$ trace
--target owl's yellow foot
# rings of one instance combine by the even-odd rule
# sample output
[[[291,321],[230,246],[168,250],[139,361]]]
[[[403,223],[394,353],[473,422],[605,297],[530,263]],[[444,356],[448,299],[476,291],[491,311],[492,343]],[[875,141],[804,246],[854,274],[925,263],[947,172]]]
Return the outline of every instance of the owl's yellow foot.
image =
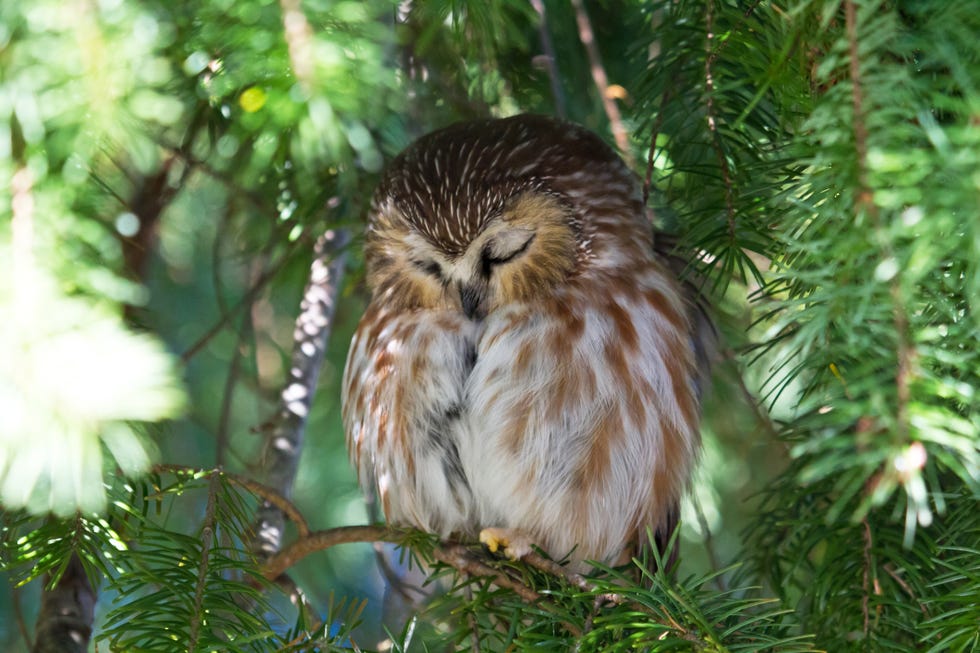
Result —
[[[511,560],[520,560],[532,552],[532,546],[533,542],[529,536],[519,530],[503,528],[485,528],[480,533],[479,540],[493,553],[500,551]]]

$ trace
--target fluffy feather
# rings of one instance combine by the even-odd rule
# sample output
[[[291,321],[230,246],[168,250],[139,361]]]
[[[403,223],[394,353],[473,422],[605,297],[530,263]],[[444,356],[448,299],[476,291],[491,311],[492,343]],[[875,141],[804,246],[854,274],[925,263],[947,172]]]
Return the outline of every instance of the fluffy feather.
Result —
[[[388,521],[474,539],[488,527],[522,534],[557,558],[619,563],[646,539],[646,528],[668,535],[699,448],[699,366],[693,308],[672,272],[655,254],[637,183],[620,159],[596,136],[577,126],[533,115],[459,125],[425,136],[394,160],[377,190],[367,232],[366,259],[372,299],[353,340],[345,371],[343,407],[350,454],[366,490],[377,490]]]

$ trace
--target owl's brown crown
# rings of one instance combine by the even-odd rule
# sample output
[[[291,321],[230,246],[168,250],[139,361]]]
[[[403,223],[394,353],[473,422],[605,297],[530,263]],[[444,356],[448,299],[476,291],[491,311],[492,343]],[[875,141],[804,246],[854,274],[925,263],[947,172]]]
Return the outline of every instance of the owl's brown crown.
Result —
[[[616,153],[597,136],[582,127],[540,116],[524,115],[506,119],[461,123],[423,137],[397,157],[386,172],[375,196],[365,243],[368,284],[377,296],[384,294],[403,308],[439,308],[459,312],[476,319],[503,306],[538,301],[549,297],[560,284],[588,269],[597,274],[649,257],[652,244],[637,181]]]
[[[492,219],[499,215],[509,200],[529,192],[548,193],[568,206],[572,221],[581,220],[581,206],[592,199],[583,193],[584,182],[592,182],[596,193],[609,192],[608,184],[636,191],[636,181],[615,152],[593,133],[579,126],[543,116],[525,114],[505,119],[459,123],[424,136],[398,156],[388,168],[375,195],[373,216],[383,212],[386,206],[396,206],[410,225],[427,239],[451,254],[462,253]]]

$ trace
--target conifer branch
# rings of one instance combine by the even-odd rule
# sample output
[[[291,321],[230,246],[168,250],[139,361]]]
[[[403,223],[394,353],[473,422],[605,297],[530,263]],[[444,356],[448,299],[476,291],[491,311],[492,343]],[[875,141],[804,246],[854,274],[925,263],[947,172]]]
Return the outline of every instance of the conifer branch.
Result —
[[[849,60],[849,72],[851,80],[851,92],[858,188],[857,208],[864,211],[869,215],[884,256],[899,265],[881,220],[868,176],[868,131],[866,123],[858,41],[857,9],[854,0],[845,0],[845,18]],[[897,270],[887,282],[892,303],[892,316],[897,342],[897,366],[895,375],[896,393],[896,425],[900,441],[906,441],[909,433],[908,407],[911,401],[911,380],[914,352],[910,339],[907,313],[900,283],[901,271]]]
[[[598,587],[583,576],[533,551],[521,559],[524,563],[541,571],[548,573],[557,578],[563,579],[571,585],[586,592],[593,593],[598,592]],[[626,602],[624,598],[616,594],[610,593],[603,593],[596,596],[597,601],[607,602],[618,605]]]
[[[219,475],[233,484],[241,487],[266,502],[271,504],[284,513],[285,517],[295,524],[299,537],[304,537],[310,533],[309,525],[300,510],[287,498],[272,488],[242,475],[218,469],[208,470],[173,464],[158,464],[153,467],[154,472],[158,473],[191,474],[200,474],[208,478]]]
[[[298,539],[268,559],[263,569],[263,577],[273,581],[292,566],[309,555],[341,544],[379,542],[399,543],[405,539],[405,532],[387,526],[344,526],[310,533],[306,536]],[[526,601],[532,602],[541,598],[538,593],[477,559],[462,544],[449,544],[436,546],[433,550],[432,557],[463,573],[475,576],[491,578],[495,584],[513,591]]]
[[[268,580],[276,581],[288,569],[311,554],[342,544],[383,542],[401,543],[405,541],[406,531],[382,525],[344,526],[313,532],[296,540],[267,559],[261,573]],[[649,616],[657,623],[668,627],[686,641],[698,644],[702,642],[698,635],[682,625],[681,621],[663,605],[657,609],[629,597],[633,588],[625,586],[605,591],[597,584],[534,551],[521,558],[521,563],[562,580],[593,597],[595,611],[602,605],[624,606]],[[431,559],[442,563],[467,576],[489,579],[492,583],[517,595],[522,601],[550,610],[550,606],[542,605],[541,600],[547,598],[532,587],[513,578],[506,571],[489,566],[464,544],[445,542],[437,545],[431,550]],[[588,631],[562,620],[562,627],[577,638]]]
[[[202,547],[200,553],[201,557],[198,572],[192,609],[190,613],[188,652],[193,653],[197,646],[203,617],[203,604],[205,590],[207,586],[211,547],[213,543],[217,522],[216,518],[217,508],[217,493],[219,485],[218,475],[212,474],[210,478],[204,521],[201,534]]]
[[[706,51],[704,69],[705,85],[706,117],[712,145],[721,171],[725,194],[725,200],[729,239],[734,243],[736,238],[735,207],[734,190],[732,176],[727,158],[725,154],[720,134],[718,133],[715,103],[715,85],[712,65],[716,55],[714,43],[714,0],[708,0],[706,8]]]
[[[539,601],[542,595],[523,584],[512,579],[504,573],[494,569],[476,558],[465,546],[457,544],[450,544],[445,546],[438,546],[433,551],[433,558],[459,571],[472,576],[490,578],[494,584],[514,592],[523,600],[528,603]]]

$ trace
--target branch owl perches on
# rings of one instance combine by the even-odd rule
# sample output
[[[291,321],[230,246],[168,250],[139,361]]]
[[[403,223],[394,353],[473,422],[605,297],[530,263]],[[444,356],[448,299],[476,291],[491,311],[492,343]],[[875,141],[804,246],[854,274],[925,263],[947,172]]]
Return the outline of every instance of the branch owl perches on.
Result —
[[[676,525],[679,504],[699,449],[700,392],[706,373],[701,353],[710,334],[694,302],[655,247],[637,179],[609,147],[585,128],[537,115],[459,124],[421,138],[393,161],[375,193],[364,247],[371,300],[352,341],[344,376],[343,411],[349,451],[366,492],[376,492],[389,523],[482,540],[494,549],[502,545],[511,557],[520,557],[534,545],[582,570],[587,559],[615,565],[628,561],[652,530],[663,548]]]

